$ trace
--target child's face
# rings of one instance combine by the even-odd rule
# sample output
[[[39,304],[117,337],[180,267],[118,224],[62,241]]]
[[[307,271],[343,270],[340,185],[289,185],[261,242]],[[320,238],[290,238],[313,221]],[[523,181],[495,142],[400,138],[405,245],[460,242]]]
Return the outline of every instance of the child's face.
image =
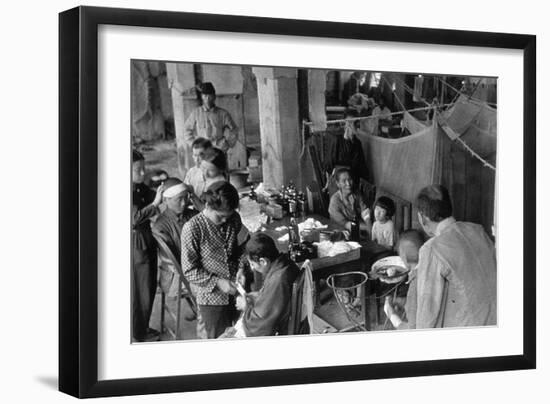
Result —
[[[193,148],[192,151],[192,157],[194,161],[196,167],[199,167],[201,162],[204,151],[204,148],[200,147],[198,148]]]
[[[132,179],[133,183],[140,184],[138,183],[143,183],[145,174],[145,167],[144,162],[145,161],[141,160],[133,163],[132,168]]]
[[[388,220],[387,215],[387,210],[377,205],[374,210],[374,212],[375,220],[382,223],[386,222]]]
[[[220,175],[221,171],[213,164],[207,161],[203,160],[202,160],[200,164],[200,167],[202,171],[205,178],[214,178]]]

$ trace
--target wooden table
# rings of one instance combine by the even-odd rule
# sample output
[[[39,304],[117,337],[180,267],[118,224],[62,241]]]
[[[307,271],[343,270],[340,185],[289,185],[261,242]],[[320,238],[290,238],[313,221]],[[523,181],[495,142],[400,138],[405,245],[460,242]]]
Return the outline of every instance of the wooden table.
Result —
[[[357,250],[331,257],[314,258],[310,260],[313,267],[313,275],[318,291],[319,289],[320,281],[333,274],[357,271],[368,273],[373,263],[379,259],[393,254],[393,252],[369,240],[360,241],[361,247],[360,251]],[[362,305],[363,311],[363,315],[367,330],[373,330],[372,321],[378,321],[378,305],[375,298],[375,282],[370,280],[366,282],[363,294],[364,299]],[[284,252],[288,251],[288,241],[281,242],[277,239],[287,233],[287,231],[276,231],[275,229],[281,226],[288,226],[290,222],[290,217],[284,217],[283,219],[275,220],[265,226],[264,232],[275,240],[280,251]],[[344,230],[324,216],[316,215],[308,215],[307,218],[312,218],[328,226],[325,230]],[[297,223],[303,222],[306,218],[297,219]]]

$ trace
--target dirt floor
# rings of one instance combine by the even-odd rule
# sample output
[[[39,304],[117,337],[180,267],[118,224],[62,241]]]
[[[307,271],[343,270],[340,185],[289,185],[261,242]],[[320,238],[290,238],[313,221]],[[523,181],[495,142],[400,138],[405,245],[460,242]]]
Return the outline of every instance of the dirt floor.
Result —
[[[171,177],[181,177],[178,168],[176,143],[175,138],[171,140],[161,140],[153,142],[143,143],[136,148],[144,155],[146,164],[146,169],[149,175],[157,171],[162,170],[166,172]]]
[[[315,308],[315,315],[324,323],[314,327],[319,330],[330,328],[331,332],[338,330],[348,329],[353,327],[353,323],[344,315],[334,296]],[[189,321],[184,318],[192,312],[184,298],[182,299],[180,319],[181,323],[183,340],[192,340],[197,338],[196,328],[197,320]],[[370,307],[371,320],[371,328],[375,331],[389,330],[393,329],[390,323],[386,321],[386,317],[381,307]],[[161,294],[159,289],[156,295],[150,322],[150,327],[160,331],[160,318]],[[175,313],[176,311],[176,297],[167,298],[168,309]],[[165,326],[171,329],[175,329],[175,322],[167,314],[165,317]],[[174,339],[165,329],[161,333],[161,341],[167,341]],[[378,321],[375,320],[375,314],[378,309]]]

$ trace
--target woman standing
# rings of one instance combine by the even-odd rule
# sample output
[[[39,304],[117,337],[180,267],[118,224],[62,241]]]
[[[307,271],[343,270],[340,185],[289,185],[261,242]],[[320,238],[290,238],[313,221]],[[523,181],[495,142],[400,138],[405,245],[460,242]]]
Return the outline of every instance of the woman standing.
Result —
[[[237,190],[229,183],[224,181],[219,181],[212,184],[203,194],[202,198],[205,204],[204,209],[185,224],[182,230],[181,241],[182,252],[181,261],[184,274],[189,281],[193,292],[196,296],[199,312],[199,318],[197,332],[199,338],[216,338],[224,332],[227,327],[231,326],[235,315],[234,302],[233,296],[236,292],[236,287],[233,281],[237,271],[241,251],[238,245],[238,235],[242,227],[241,219],[236,210],[239,204],[239,198]]]
[[[150,219],[159,213],[158,206],[162,199],[163,186],[159,186],[156,193],[143,183],[145,172],[143,155],[137,151],[133,151],[132,177],[133,187],[132,207],[133,221],[133,252],[132,295],[132,334],[133,340],[140,342],[154,341],[159,339],[159,332],[148,327],[157,285],[157,251],[156,244],[152,236]]]

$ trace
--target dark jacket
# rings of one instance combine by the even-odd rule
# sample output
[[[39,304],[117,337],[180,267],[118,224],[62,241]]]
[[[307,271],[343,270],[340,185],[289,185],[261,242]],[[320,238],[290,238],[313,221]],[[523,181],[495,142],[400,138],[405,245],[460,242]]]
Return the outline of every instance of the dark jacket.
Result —
[[[259,292],[257,297],[253,303],[248,306],[243,315],[243,326],[247,337],[254,336],[266,336],[280,334],[287,334],[293,283],[299,275],[299,269],[293,261],[289,259],[286,254],[281,254],[277,259],[273,261],[269,270],[265,276],[263,285]]]

